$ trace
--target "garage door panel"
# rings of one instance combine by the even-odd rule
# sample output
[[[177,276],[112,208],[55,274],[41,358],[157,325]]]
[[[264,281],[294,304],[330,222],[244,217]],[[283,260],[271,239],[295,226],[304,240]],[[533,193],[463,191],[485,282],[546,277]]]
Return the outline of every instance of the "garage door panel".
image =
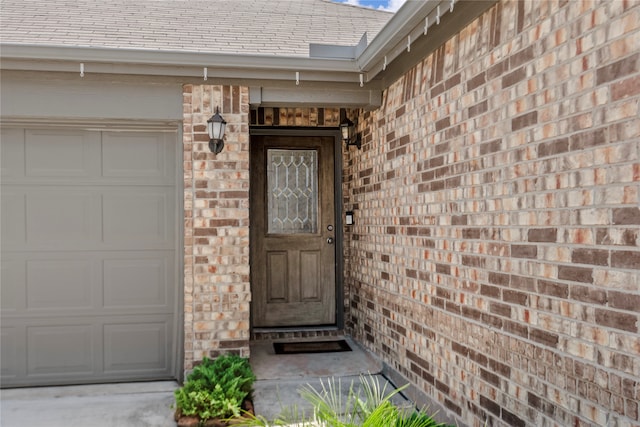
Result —
[[[16,191],[3,188],[0,200],[0,205],[2,208],[1,223],[2,243],[3,247],[14,247],[23,246],[26,242],[26,222],[25,218],[26,208],[26,195],[20,191]]]
[[[1,176],[3,180],[19,178],[24,177],[24,167],[25,163],[24,158],[24,129],[2,127],[0,130],[0,140],[2,141],[1,162]]]
[[[25,287],[26,279],[26,270],[25,261],[18,259],[8,259],[4,254],[0,263],[0,283],[3,283],[0,287],[0,306],[3,314],[7,315],[26,309],[26,291]]]
[[[136,259],[135,255],[130,258],[124,259],[109,259],[104,261],[104,308],[134,307],[141,308],[167,305],[168,284],[166,279],[174,275],[168,274],[169,264],[173,261],[162,256],[155,258],[140,257]]]
[[[79,374],[85,376],[93,374],[93,365],[95,350],[95,335],[91,324],[83,324],[75,325],[62,324],[49,326],[27,326],[28,359],[27,368],[27,376],[52,375],[58,376],[62,375]]]
[[[155,371],[168,372],[169,368],[167,352],[170,328],[167,321],[159,321],[161,322],[105,324],[104,329],[104,365],[105,373],[120,373],[129,371],[144,372],[151,372]]]
[[[25,167],[26,175],[32,177],[71,177],[75,178],[88,177],[97,174],[98,169],[99,143],[99,133],[78,130],[48,129],[40,129],[36,130],[27,130],[25,134]]]
[[[71,313],[75,315],[84,315],[96,312],[102,305],[102,259],[110,252],[81,251],[21,251],[2,255],[2,295],[3,319],[8,316],[28,319],[29,317],[40,318],[65,316]]]
[[[93,282],[93,266],[90,260],[66,259],[58,260],[35,260],[27,262],[26,286],[27,292],[27,309],[60,309],[64,308],[73,309],[83,308],[92,309]]]
[[[1,370],[1,378],[3,382],[8,379],[12,379],[24,374],[25,370],[25,361],[23,357],[25,348],[22,337],[24,337],[24,328],[8,326],[3,326],[0,331],[0,356],[2,361]]]
[[[118,194],[104,194],[104,235],[106,244],[116,244],[134,247],[162,248],[173,243],[174,237],[173,228],[168,220],[172,216],[174,197],[171,190],[163,189],[147,189],[143,191],[134,191]]]
[[[57,248],[75,248],[98,242],[101,234],[100,223],[100,196],[87,189],[64,188],[60,189],[52,189],[46,192],[38,191],[30,191],[27,195],[26,214],[27,239],[29,244],[37,245],[53,245]]]
[[[175,172],[175,164],[168,159],[173,159],[173,146],[172,142],[166,133],[151,133],[117,132],[104,132],[103,137],[103,149],[102,166],[103,176],[108,177],[134,178],[146,182],[148,177],[155,178],[153,182],[157,183],[159,178],[172,185],[174,181]]]
[[[173,313],[176,276],[175,261],[175,251],[127,251],[40,251],[3,255],[0,265],[2,282],[10,285],[0,287],[1,304],[4,318],[10,315],[43,319],[57,317],[99,315],[117,315],[135,310],[137,314]]]

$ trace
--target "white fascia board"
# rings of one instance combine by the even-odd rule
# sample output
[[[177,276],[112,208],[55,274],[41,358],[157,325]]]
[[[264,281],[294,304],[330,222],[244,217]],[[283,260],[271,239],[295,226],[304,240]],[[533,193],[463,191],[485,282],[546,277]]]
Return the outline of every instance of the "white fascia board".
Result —
[[[253,79],[258,71],[262,79],[269,79],[272,72],[279,81],[285,73],[287,79],[296,72],[307,72],[306,76],[309,80],[342,81],[351,81],[358,82],[360,73],[354,59],[320,58],[312,58],[289,56],[229,54],[186,51],[163,51],[136,49],[80,47],[72,46],[50,46],[15,44],[0,44],[0,67],[14,69],[20,64],[27,69],[43,71],[46,63],[57,64],[58,69],[50,71],[62,71],[60,64],[73,64],[71,70],[77,69],[80,63],[102,65],[93,69],[117,68],[119,73],[127,74],[128,67],[133,75],[142,73],[198,77],[202,75],[203,68],[207,67],[212,77],[217,69],[226,74],[223,70],[232,70],[235,78],[241,78],[244,71]],[[158,71],[154,72],[153,67],[158,67]]]
[[[367,47],[367,33],[365,32],[357,45],[352,46],[348,46],[328,44],[310,43],[309,46],[309,57],[314,58],[338,58],[355,60]]]
[[[460,31],[472,20],[499,0],[425,0],[423,1],[406,1],[403,5],[356,60],[359,69],[364,75],[364,82],[368,83],[375,79],[394,60],[411,52],[411,45],[418,41],[417,45],[425,46],[425,41],[432,44],[443,43],[449,37]],[[445,13],[446,28],[437,28]],[[430,38],[429,33],[430,27],[434,33],[439,33],[438,37]],[[419,55],[425,55],[424,50],[420,50]],[[447,36],[443,40],[443,34]]]
[[[375,39],[370,46],[357,60],[360,68],[365,76],[365,84],[377,77],[395,60],[415,54],[411,51],[411,46],[416,45],[417,57],[423,57],[460,31],[470,22],[481,14],[499,0],[428,0],[424,2],[407,1],[388,24],[390,34],[386,34],[379,40]],[[405,60],[398,66],[406,71],[411,65]],[[390,82],[387,78],[383,77],[382,87]],[[398,77],[396,64],[394,64],[397,73],[390,75]],[[399,21],[393,21],[397,16]]]
[[[86,78],[95,75],[118,75],[137,76],[168,80],[178,80],[184,82],[195,82],[204,80],[204,67],[188,66],[150,65],[90,62],[37,61],[20,59],[2,59],[1,67],[3,71],[39,72],[72,74],[80,72],[80,63],[84,64],[83,70]],[[297,76],[301,85],[321,83],[342,84],[359,86],[359,73],[347,72],[300,71],[288,70],[269,70],[245,67],[232,68],[207,66],[207,80],[219,84],[236,84],[247,85],[271,81],[295,84]],[[375,81],[368,86],[379,86]]]

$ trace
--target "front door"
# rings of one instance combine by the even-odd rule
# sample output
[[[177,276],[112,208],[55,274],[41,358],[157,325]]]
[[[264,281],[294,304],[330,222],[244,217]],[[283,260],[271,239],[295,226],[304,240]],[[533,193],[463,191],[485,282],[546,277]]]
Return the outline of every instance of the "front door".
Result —
[[[334,137],[286,136],[253,136],[251,143],[251,264],[253,300],[252,307],[253,327],[291,327],[336,324],[336,311],[334,174]]]

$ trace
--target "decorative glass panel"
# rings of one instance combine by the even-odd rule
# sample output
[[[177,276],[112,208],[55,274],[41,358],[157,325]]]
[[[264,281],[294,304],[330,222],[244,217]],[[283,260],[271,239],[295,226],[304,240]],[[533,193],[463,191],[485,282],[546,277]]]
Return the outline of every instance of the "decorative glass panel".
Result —
[[[268,224],[268,234],[316,233],[318,229],[318,169],[317,150],[301,150],[269,149],[267,155]]]

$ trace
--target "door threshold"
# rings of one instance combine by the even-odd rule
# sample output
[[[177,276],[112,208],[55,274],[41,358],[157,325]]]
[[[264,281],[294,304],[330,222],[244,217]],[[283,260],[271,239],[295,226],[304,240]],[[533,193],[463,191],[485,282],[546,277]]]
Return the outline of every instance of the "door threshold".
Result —
[[[344,329],[334,326],[307,326],[303,327],[268,328],[254,328],[251,333],[251,341],[256,341],[280,339],[293,338],[308,338],[331,337],[335,337],[344,335]]]

